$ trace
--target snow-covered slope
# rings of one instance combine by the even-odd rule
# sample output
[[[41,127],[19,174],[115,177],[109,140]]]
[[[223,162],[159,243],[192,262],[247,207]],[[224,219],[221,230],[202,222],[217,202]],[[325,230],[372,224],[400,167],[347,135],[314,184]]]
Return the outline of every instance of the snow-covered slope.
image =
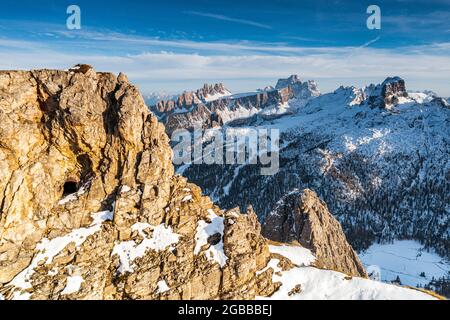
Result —
[[[273,281],[281,283],[281,287],[269,298],[260,297],[257,299],[298,300],[434,300],[436,298],[426,293],[417,290],[367,279],[353,277],[349,277],[344,274],[335,271],[318,269],[313,266],[314,258],[309,250],[301,247],[289,246],[269,246],[271,252],[280,254],[293,262],[296,266],[289,270],[284,270],[278,265],[281,260],[274,258],[270,261],[267,268],[271,268],[274,270]]]
[[[406,240],[401,241],[396,241],[386,244],[375,244],[363,252],[359,255],[366,268],[373,266],[377,266],[381,272],[380,276],[382,281],[389,282],[395,281],[398,277],[403,285],[407,285],[417,287],[425,287],[434,279],[448,278],[450,274],[450,263],[435,253],[424,250],[422,245],[416,241]]]
[[[242,130],[246,128],[275,128],[281,131],[280,171],[272,176],[260,176],[260,165],[227,166],[209,165],[194,165],[184,168],[183,174],[198,184],[221,205],[229,208],[251,204],[262,220],[278,200],[295,188],[302,189],[309,188],[317,192],[328,205],[331,212],[339,219],[350,242],[357,250],[366,249],[375,242],[409,238],[417,240],[444,256],[449,257],[450,253],[450,150],[450,109],[443,100],[421,93],[405,95],[401,83],[394,84],[392,78],[384,84],[389,84],[389,88],[374,86],[377,90],[363,90],[352,87],[342,87],[333,92],[313,98],[305,105],[296,106],[296,100],[288,101],[295,113],[267,121],[250,119],[226,130]],[[382,94],[378,99],[374,94]]]

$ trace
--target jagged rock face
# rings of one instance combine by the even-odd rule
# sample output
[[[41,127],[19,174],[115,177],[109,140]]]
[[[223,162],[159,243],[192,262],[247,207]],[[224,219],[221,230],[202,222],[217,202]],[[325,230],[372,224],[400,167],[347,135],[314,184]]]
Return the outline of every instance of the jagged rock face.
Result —
[[[206,101],[210,98],[217,95],[224,95],[229,94],[229,92],[225,87],[223,83],[220,83],[212,85],[208,84],[204,84],[203,88],[199,89],[196,93],[199,98],[204,101]]]
[[[159,117],[161,121],[165,124],[166,130],[169,135],[178,129],[184,129],[191,130],[194,128],[212,128],[228,124],[234,125],[234,121],[238,122],[242,119],[246,119],[272,108],[285,105],[290,100],[295,98],[306,101],[313,97],[319,96],[320,92],[315,81],[302,82],[296,75],[289,78],[279,80],[275,89],[269,89],[241,95],[231,96],[223,84],[209,85],[205,84],[203,88],[194,92],[186,92],[179,96],[177,102],[173,101],[160,101],[156,105],[150,107]],[[260,114],[265,119],[273,118],[273,115],[268,115]]]
[[[275,89],[290,88],[292,91],[294,96],[298,98],[309,98],[315,96],[319,96],[320,92],[317,85],[315,81],[311,80],[306,82],[302,82],[298,75],[292,75],[285,79],[279,79],[276,85]]]
[[[195,128],[204,128],[204,129],[217,127],[236,119],[250,116],[265,108],[286,102],[293,97],[292,91],[287,88],[283,89],[256,93],[242,97],[234,98],[223,98],[215,100],[205,104],[201,103],[192,107],[188,112],[176,113],[170,113],[162,118],[165,123],[166,130],[169,135],[174,131],[178,129],[184,129],[191,130]]]
[[[263,235],[269,239],[280,242],[289,242],[298,241],[302,246],[311,250],[317,259],[316,264],[321,267],[345,273],[352,276],[366,277],[367,275],[362,264],[357,255],[347,241],[341,226],[328,210],[326,204],[320,200],[313,191],[307,189],[303,191],[295,190],[286,195],[277,203],[272,211],[267,216],[263,226]]]
[[[172,134],[174,130],[181,129],[192,130],[195,128],[211,128],[223,124],[220,118],[216,117],[205,105],[201,104],[197,106],[194,106],[190,112],[180,113],[176,113],[168,115],[166,119],[165,127],[168,134]]]
[[[66,71],[0,71],[0,233],[0,293],[7,298],[58,299],[252,299],[259,293],[256,271],[266,266],[269,254],[255,214],[251,210],[244,216],[234,209],[224,213],[202,194],[200,189],[173,172],[172,154],[164,128],[148,110],[139,92],[122,74],[117,77],[108,73],[97,73],[89,66]]]
[[[375,86],[374,85],[370,86],[366,89],[368,97],[367,99],[367,103],[370,107],[375,108],[375,107],[382,108],[389,108],[399,103],[399,99],[408,97],[404,80],[398,77],[392,77],[386,79],[382,84]]]
[[[295,84],[301,82],[301,81],[298,75],[292,75],[285,79],[279,79],[275,87],[276,89],[285,88]]]
[[[207,102],[212,99],[224,96],[231,94],[225,87],[222,83],[212,85],[208,84],[204,84],[202,88],[195,91],[186,91],[181,94],[175,99],[166,100],[158,101],[153,108],[158,114],[162,115],[166,114],[170,114],[177,110],[186,112],[194,107]]]
[[[450,109],[450,99],[446,100],[444,98],[436,97],[431,102],[431,103],[439,105],[441,107],[445,108]]]

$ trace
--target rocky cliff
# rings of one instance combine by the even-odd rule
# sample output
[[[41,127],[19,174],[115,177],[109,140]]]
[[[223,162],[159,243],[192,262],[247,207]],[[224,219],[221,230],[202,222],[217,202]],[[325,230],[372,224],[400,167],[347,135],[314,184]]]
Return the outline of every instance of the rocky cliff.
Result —
[[[208,102],[231,94],[222,83],[215,84],[213,85],[205,83],[203,87],[195,91],[186,91],[181,94],[174,99],[162,100],[158,101],[154,106],[154,111],[160,114],[170,114],[174,112],[188,112],[192,108],[200,104]]]
[[[289,113],[291,110],[285,110],[285,106],[288,101],[292,99],[297,99],[303,101],[304,103],[313,97],[319,96],[320,92],[315,81],[302,82],[298,76],[294,75],[286,79],[280,79],[277,84],[276,88],[268,88],[266,90],[241,94],[233,95],[221,84],[210,85],[205,84],[203,88],[196,91],[185,92],[179,96],[174,100],[160,101],[155,105],[150,107],[151,109],[165,125],[166,131],[169,135],[174,131],[178,129],[211,128],[221,126],[228,123],[234,125],[241,119],[246,119],[252,116],[258,115],[266,119],[270,119],[278,117],[284,113]]]
[[[249,299],[259,295],[256,271],[265,267],[269,257],[268,247],[260,233],[260,226],[253,211],[243,215],[237,210],[222,211],[207,198],[202,196],[199,188],[174,173],[171,161],[172,154],[164,128],[148,110],[139,92],[123,74],[98,73],[86,65],[66,71],[43,70],[33,71],[0,71],[0,216],[0,297],[42,299]],[[266,278],[266,286],[272,281]]]
[[[303,191],[295,190],[289,193],[281,199],[267,216],[263,228],[263,235],[269,239],[280,242],[290,242],[297,241],[304,247],[311,250],[317,259],[316,264],[317,266],[346,273],[350,275],[361,277],[366,277],[367,275],[362,264],[357,255],[347,241],[341,226],[337,220],[330,213],[325,203],[321,201],[313,191],[307,189]]]
[[[383,83],[376,85],[371,85],[366,88],[365,93],[368,99],[364,102],[370,107],[373,108],[378,107],[376,108],[388,109],[396,105],[409,96],[406,89],[405,81],[398,77],[388,77]]]
[[[429,295],[412,290],[345,276],[356,273],[344,265],[336,267],[344,273],[316,269],[311,263],[321,266],[331,249],[322,247],[337,243],[345,249],[333,247],[338,253],[347,254],[345,239],[332,234],[339,229],[333,222],[319,223],[313,219],[314,212],[326,222],[326,207],[314,200],[306,200],[303,210],[310,214],[311,241],[307,247],[270,245],[261,234],[261,227],[252,208],[241,214],[238,209],[222,210],[201,194],[200,188],[174,173],[171,150],[164,128],[149,111],[136,87],[129,83],[125,75],[95,72],[90,66],[84,65],[68,70],[0,71],[0,218],[0,299],[200,299],[309,298],[343,297],[365,299],[431,299]],[[316,252],[316,258],[308,248]]]

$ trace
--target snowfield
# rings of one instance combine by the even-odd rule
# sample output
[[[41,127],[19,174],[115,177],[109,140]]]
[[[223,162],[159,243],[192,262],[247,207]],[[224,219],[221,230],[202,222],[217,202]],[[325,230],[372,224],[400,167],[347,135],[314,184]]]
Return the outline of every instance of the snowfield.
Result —
[[[307,264],[312,255],[306,248],[291,246],[270,246],[271,253],[278,253],[289,259],[290,257],[304,265],[303,267],[295,267],[288,271],[283,271],[278,266],[279,259],[272,259],[269,263],[269,267],[274,268],[273,282],[282,282],[282,286],[269,298],[261,297],[257,297],[258,300],[286,300],[290,299],[295,300],[436,300],[436,298],[426,293],[417,290],[384,283],[367,279],[353,277],[349,277],[344,274],[334,271],[318,269]],[[299,293],[293,289],[300,287]]]
[[[403,240],[405,241],[395,241],[390,244],[375,244],[365,251],[358,255],[366,268],[373,265],[379,266],[381,270],[381,281],[390,282],[399,277],[403,285],[415,286],[426,286],[433,278],[438,279],[447,275],[450,271],[450,262],[441,257],[432,251],[426,251],[421,244],[416,241]]]

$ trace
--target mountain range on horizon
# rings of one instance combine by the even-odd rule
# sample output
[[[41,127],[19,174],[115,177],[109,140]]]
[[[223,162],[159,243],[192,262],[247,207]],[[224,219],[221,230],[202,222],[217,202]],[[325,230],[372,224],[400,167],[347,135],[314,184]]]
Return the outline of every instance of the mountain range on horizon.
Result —
[[[303,310],[304,300],[432,300],[441,306],[450,296],[450,0],[380,0],[376,2],[329,0],[230,0],[108,1],[2,0],[0,4],[0,306],[12,305],[14,315],[31,309],[14,307],[10,300],[156,300],[143,313],[161,313],[172,318],[279,317],[281,311]],[[115,302],[106,309],[115,313],[115,305],[125,312],[136,311]],[[42,312],[64,317],[67,312]],[[400,313],[414,308],[398,308]]]
[[[425,181],[411,181],[411,190],[429,216],[419,216],[413,211],[406,219],[420,219],[416,226],[423,226],[421,219],[437,221],[428,228],[419,228],[409,235],[436,251],[422,260],[418,254],[416,268],[423,273],[423,281],[414,285],[401,282],[410,279],[384,279],[355,252],[378,240],[369,233],[381,222],[393,238],[403,240],[410,227],[406,221],[395,230],[383,210],[371,220],[370,206],[356,200],[363,198],[370,202],[371,189],[352,189],[361,170],[369,176],[373,160],[340,151],[338,158],[332,142],[333,122],[339,119],[339,127],[361,124],[360,130],[391,116],[416,119],[406,112],[420,105],[420,110],[431,115],[428,123],[441,129],[448,108],[446,102],[431,96],[406,94],[404,80],[392,78],[365,91],[343,87],[331,94],[320,94],[314,81],[303,82],[296,77],[280,80],[276,87],[250,95],[233,95],[221,85],[207,85],[193,93],[185,93],[174,102],[158,104],[170,115],[183,115],[203,107],[206,117],[202,123],[210,124],[212,107],[221,112],[223,123],[217,121],[218,128],[237,130],[250,126],[282,127],[281,167],[277,175],[264,177],[254,173],[251,166],[189,166],[175,172],[167,129],[159,120],[169,120],[160,113],[158,117],[150,112],[137,88],[130,83],[126,75],[97,72],[87,64],[66,70],[0,71],[1,162],[0,199],[0,299],[109,299],[375,299],[444,299],[434,292],[446,295],[445,260],[435,261],[433,265],[442,267],[441,274],[426,264],[446,253],[448,222],[441,205],[448,196],[444,176],[434,176],[436,183],[430,185]],[[439,153],[449,151],[436,145],[421,168],[434,173],[434,161],[442,160]],[[422,200],[421,188],[426,188],[435,201]],[[344,198],[326,198],[327,193],[338,189]],[[252,111],[247,118],[233,118],[247,107]],[[407,122],[410,130],[420,130],[424,127],[414,122]],[[405,194],[401,204],[411,209],[409,194]],[[426,137],[439,141],[430,125]],[[407,171],[411,161],[402,158],[400,165]],[[321,125],[317,138],[311,134],[317,124]],[[398,202],[393,188],[385,189],[393,194],[390,199]],[[435,238],[436,244],[427,243],[427,235]],[[349,141],[348,152],[359,146]],[[385,166],[388,160],[373,152]],[[400,210],[391,217],[398,219],[404,212]],[[351,210],[341,210],[346,203],[352,205]],[[377,140],[386,135],[373,131]],[[332,162],[322,163],[320,157],[324,156]],[[295,154],[306,156],[299,163]],[[237,108],[229,110],[227,101]],[[185,112],[176,112],[176,108],[184,108]],[[386,174],[393,175],[398,166]],[[389,208],[389,200],[382,208]]]
[[[210,92],[214,98],[207,101],[196,97],[196,92],[185,92],[173,100],[160,102],[150,108],[165,125],[169,135],[176,129],[212,128],[238,132],[247,128],[273,128],[281,130],[280,171],[272,177],[258,175],[260,166],[251,164],[229,165],[184,164],[178,167],[178,172],[202,187],[205,193],[224,208],[253,206],[262,224],[281,198],[293,190],[309,188],[318,193],[341,223],[348,239],[354,248],[363,255],[379,243],[386,244],[401,240],[414,240],[440,255],[442,272],[424,277],[404,273],[397,264],[398,276],[409,279],[409,285],[426,285],[432,282],[435,276],[448,280],[450,268],[448,263],[450,243],[449,199],[450,191],[450,143],[449,139],[450,99],[439,97],[431,91],[415,92],[407,90],[405,81],[398,77],[390,77],[378,85],[373,84],[361,89],[354,87],[340,87],[333,92],[322,94],[315,81],[302,81],[299,76],[294,75],[278,80],[276,86],[248,93],[229,93],[222,84],[207,87],[224,89]],[[387,275],[392,276],[391,269],[385,265]],[[213,142],[205,138],[204,146]]]
[[[178,98],[191,94],[195,95],[199,90],[203,90],[205,87],[209,87],[213,88],[218,86],[223,88],[228,93],[223,96],[216,96],[207,101],[198,98],[197,102],[205,103],[222,98],[229,97],[227,98],[241,97],[246,95],[250,96],[257,93],[273,91],[279,88],[288,87],[289,83],[302,82],[300,76],[297,74],[293,74],[286,78],[281,78],[277,80],[275,85],[268,84],[264,87],[255,89],[254,91],[236,92],[234,93],[228,89],[225,83],[212,83],[212,84],[205,82],[202,88],[193,91],[185,90],[181,92],[169,91],[164,90],[147,93],[143,93],[143,96],[146,103],[152,110],[157,110],[157,105],[163,103],[169,103],[172,101],[178,104]],[[427,89],[419,90],[412,90],[408,89],[408,92],[413,93],[422,93],[428,96],[444,99],[447,103],[450,103],[450,97],[440,96],[432,90]],[[319,91],[317,82],[313,80],[308,80],[316,86],[315,90],[322,94],[331,93],[334,91],[326,92]],[[364,90],[376,85],[372,83],[362,88]],[[357,87],[353,86],[349,86],[352,87]]]

